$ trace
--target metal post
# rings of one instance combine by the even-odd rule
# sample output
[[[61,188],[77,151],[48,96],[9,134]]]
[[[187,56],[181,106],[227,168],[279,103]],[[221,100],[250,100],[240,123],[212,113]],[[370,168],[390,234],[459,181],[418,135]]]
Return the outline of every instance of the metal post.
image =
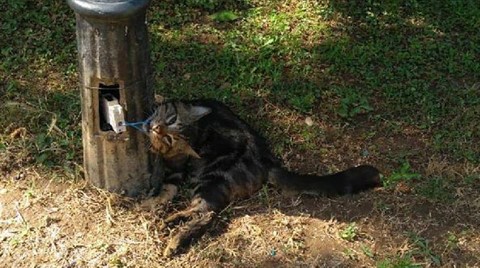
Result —
[[[125,128],[124,123],[144,120],[154,100],[151,79],[147,30],[145,22],[145,15],[149,0],[67,0],[70,7],[75,11],[82,107],[82,126],[85,176],[95,186],[114,192],[130,196],[147,194],[160,188],[163,170],[159,160],[149,152],[147,137],[144,133],[132,128]]]

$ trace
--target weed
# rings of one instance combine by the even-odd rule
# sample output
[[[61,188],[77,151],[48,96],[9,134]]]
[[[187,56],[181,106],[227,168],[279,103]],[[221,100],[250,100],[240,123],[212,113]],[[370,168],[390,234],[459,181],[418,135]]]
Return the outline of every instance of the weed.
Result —
[[[349,248],[345,248],[343,252],[346,257],[352,260],[357,260],[358,258],[357,253],[353,250]]]
[[[383,213],[385,213],[390,210],[391,210],[392,206],[382,201],[379,201],[375,203],[375,207],[380,211]]]
[[[231,22],[236,20],[240,17],[238,15],[231,11],[221,11],[211,15],[211,18],[216,21],[221,22]]]
[[[212,10],[217,7],[217,1],[213,0],[186,0],[186,4],[189,6],[201,8],[208,10]]]
[[[410,233],[409,236],[410,240],[413,244],[416,247],[410,252],[414,255],[418,255],[426,258],[431,264],[438,265],[436,266],[441,265],[441,261],[440,257],[433,252],[430,246],[430,242],[426,239],[422,237],[421,237],[414,233]]]
[[[265,185],[264,185],[260,193],[260,199],[264,205],[268,206],[270,209],[271,205],[270,199],[271,201],[269,190],[267,186]]]
[[[480,174],[476,173],[477,174],[470,174],[465,178],[465,182],[470,185],[474,185],[479,182],[480,182]]]
[[[370,258],[374,258],[374,253],[373,253],[371,248],[363,244],[361,244],[360,247],[362,251],[366,256]]]
[[[108,265],[110,267],[115,267],[119,268],[126,267],[126,266],[118,256],[115,256],[113,257],[109,260]]]
[[[447,179],[440,177],[432,178],[427,180],[421,184],[416,186],[416,191],[422,195],[433,200],[441,201],[446,202],[453,200],[454,195],[451,188],[452,188],[448,183]]]
[[[374,110],[370,105],[366,97],[361,95],[358,91],[351,89],[346,89],[344,95],[340,102],[340,106],[337,111],[340,116],[344,118],[351,118],[357,115],[363,114]]]
[[[16,235],[15,235],[8,241],[9,245],[9,246],[14,247],[21,246],[22,242],[23,244],[26,239],[27,241],[29,234],[30,236],[32,232],[32,228],[27,226],[28,225],[24,225]]]
[[[349,241],[354,241],[356,237],[357,237],[359,232],[358,228],[355,223],[350,223],[347,227],[340,232],[339,235],[342,239]]]
[[[409,182],[415,179],[417,179],[421,177],[421,175],[411,170],[411,167],[408,161],[404,161],[401,167],[397,170],[393,171],[393,173],[389,176],[384,178],[383,183],[384,187],[391,188],[393,187],[400,182],[405,181],[405,182]]]
[[[412,259],[407,253],[406,255],[393,257],[394,258],[389,258],[382,260],[377,263],[377,268],[418,268],[422,267],[422,265],[415,263]]]
[[[457,248],[458,246],[459,239],[455,233],[449,232],[448,231],[447,240],[447,247],[450,248]]]
[[[298,110],[302,112],[310,112],[317,98],[320,94],[320,91],[314,86],[316,85],[303,81],[283,81],[272,86],[272,92],[277,99],[284,101],[291,105]]]

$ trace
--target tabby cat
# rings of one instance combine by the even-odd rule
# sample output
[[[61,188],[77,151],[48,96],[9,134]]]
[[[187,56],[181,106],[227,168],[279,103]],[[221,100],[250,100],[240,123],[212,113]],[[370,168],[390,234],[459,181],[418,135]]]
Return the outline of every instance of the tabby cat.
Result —
[[[152,149],[162,155],[172,174],[166,179],[166,183],[172,180],[189,180],[194,186],[192,193],[193,197],[189,207],[164,219],[164,226],[173,226],[184,220],[185,224],[174,231],[164,252],[165,257],[174,254],[205,233],[215,215],[235,200],[250,197],[268,182],[289,193],[307,194],[333,196],[357,193],[380,185],[379,171],[375,167],[367,165],[353,167],[341,172],[324,176],[302,175],[286,170],[270,151],[266,141],[226,106],[219,102],[211,100],[198,100],[194,101],[166,101],[158,105],[145,128],[150,137]]]

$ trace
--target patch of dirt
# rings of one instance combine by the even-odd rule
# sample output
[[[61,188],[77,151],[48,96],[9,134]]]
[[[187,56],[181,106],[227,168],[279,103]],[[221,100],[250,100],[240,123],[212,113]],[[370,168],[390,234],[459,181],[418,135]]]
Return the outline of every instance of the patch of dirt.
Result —
[[[1,253],[2,261],[15,267],[42,266],[86,267],[110,266],[149,267],[154,264],[166,267],[262,267],[374,267],[378,261],[410,253],[414,261],[433,266],[431,255],[439,258],[442,262],[440,266],[448,267],[480,264],[480,244],[479,211],[461,202],[453,204],[436,204],[415,195],[397,195],[385,190],[379,190],[350,197],[342,197],[333,199],[305,197],[297,198],[284,197],[277,190],[268,189],[247,200],[234,204],[229,211],[220,215],[214,232],[208,235],[182,255],[171,259],[165,259],[161,254],[168,236],[158,230],[164,211],[156,209],[144,211],[140,202],[110,194],[82,183],[46,181],[31,171],[22,180],[6,179],[0,181],[0,197],[1,211],[0,239],[3,245]],[[353,222],[358,229],[355,238],[351,240],[342,239],[339,234]],[[429,241],[428,248],[422,248],[415,236]]]
[[[335,221],[333,220],[328,221],[312,220],[307,229],[305,243],[307,249],[305,254],[309,256],[315,264],[321,267],[330,267],[349,266],[354,264],[343,255],[346,249],[342,242],[338,240],[338,234],[335,232],[339,231],[335,227]]]

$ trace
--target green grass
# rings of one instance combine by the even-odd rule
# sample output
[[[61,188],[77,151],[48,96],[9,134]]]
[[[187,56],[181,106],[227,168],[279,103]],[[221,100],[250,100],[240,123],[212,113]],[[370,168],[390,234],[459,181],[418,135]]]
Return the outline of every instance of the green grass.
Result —
[[[396,186],[399,182],[410,182],[413,180],[421,178],[421,175],[412,170],[410,165],[408,161],[404,161],[401,165],[401,166],[398,170],[394,170],[390,176],[384,178],[383,181],[383,186],[387,188],[392,188]]]
[[[431,249],[430,241],[414,233],[410,233],[409,235],[410,245],[411,249],[406,252],[393,257],[387,258],[377,262],[377,268],[406,268],[423,267],[426,265],[430,266],[432,265],[436,267],[442,264],[440,257]]]
[[[479,7],[472,1],[448,1],[432,4],[428,1],[367,1],[361,4],[347,1],[311,2],[288,2],[284,5],[274,1],[247,1],[237,5],[230,1],[213,2],[201,1],[173,3],[169,1],[153,6],[150,12],[153,23],[153,55],[160,61],[158,91],[168,96],[183,97],[211,97],[223,100],[240,107],[254,99],[265,98],[303,113],[311,113],[313,108],[340,99],[334,110],[342,117],[353,122],[358,115],[378,116],[385,120],[399,121],[427,130],[432,136],[431,144],[435,151],[457,160],[464,159],[478,163],[480,158],[478,143],[479,127],[475,119],[480,109],[480,98],[478,87],[480,69],[478,37],[474,29],[480,25]],[[196,23],[198,16],[220,13],[236,14],[234,20],[208,20]],[[163,30],[156,34],[155,27]]]
[[[0,7],[2,15],[0,53],[2,57],[0,64],[0,93],[2,100],[2,117],[0,121],[2,149],[2,168],[9,170],[16,165],[10,161],[3,162],[4,158],[19,157],[14,162],[21,166],[27,164],[41,165],[51,168],[65,170],[70,174],[72,170],[76,170],[81,158],[80,102],[79,93],[76,87],[76,60],[74,24],[71,14],[63,1],[22,1],[8,1]],[[24,134],[14,138],[8,136],[18,128],[25,128]]]
[[[437,177],[435,178],[431,178],[425,181],[421,184],[417,186],[417,192],[422,195],[432,200],[446,202],[452,202],[454,199],[454,188],[447,178]]]
[[[431,265],[435,265],[437,266],[441,265],[441,260],[439,256],[432,250],[431,244],[429,240],[422,237],[414,233],[409,234],[412,245],[413,243],[414,248],[411,253],[415,255],[423,257],[426,261],[428,263]]]
[[[413,262],[409,256],[397,256],[397,257],[385,259],[377,263],[377,268],[419,268],[423,266],[414,262]]]
[[[339,234],[340,238],[341,238],[348,241],[354,241],[357,236],[358,236],[359,232],[358,228],[355,223],[351,223],[341,231],[340,232]]]

